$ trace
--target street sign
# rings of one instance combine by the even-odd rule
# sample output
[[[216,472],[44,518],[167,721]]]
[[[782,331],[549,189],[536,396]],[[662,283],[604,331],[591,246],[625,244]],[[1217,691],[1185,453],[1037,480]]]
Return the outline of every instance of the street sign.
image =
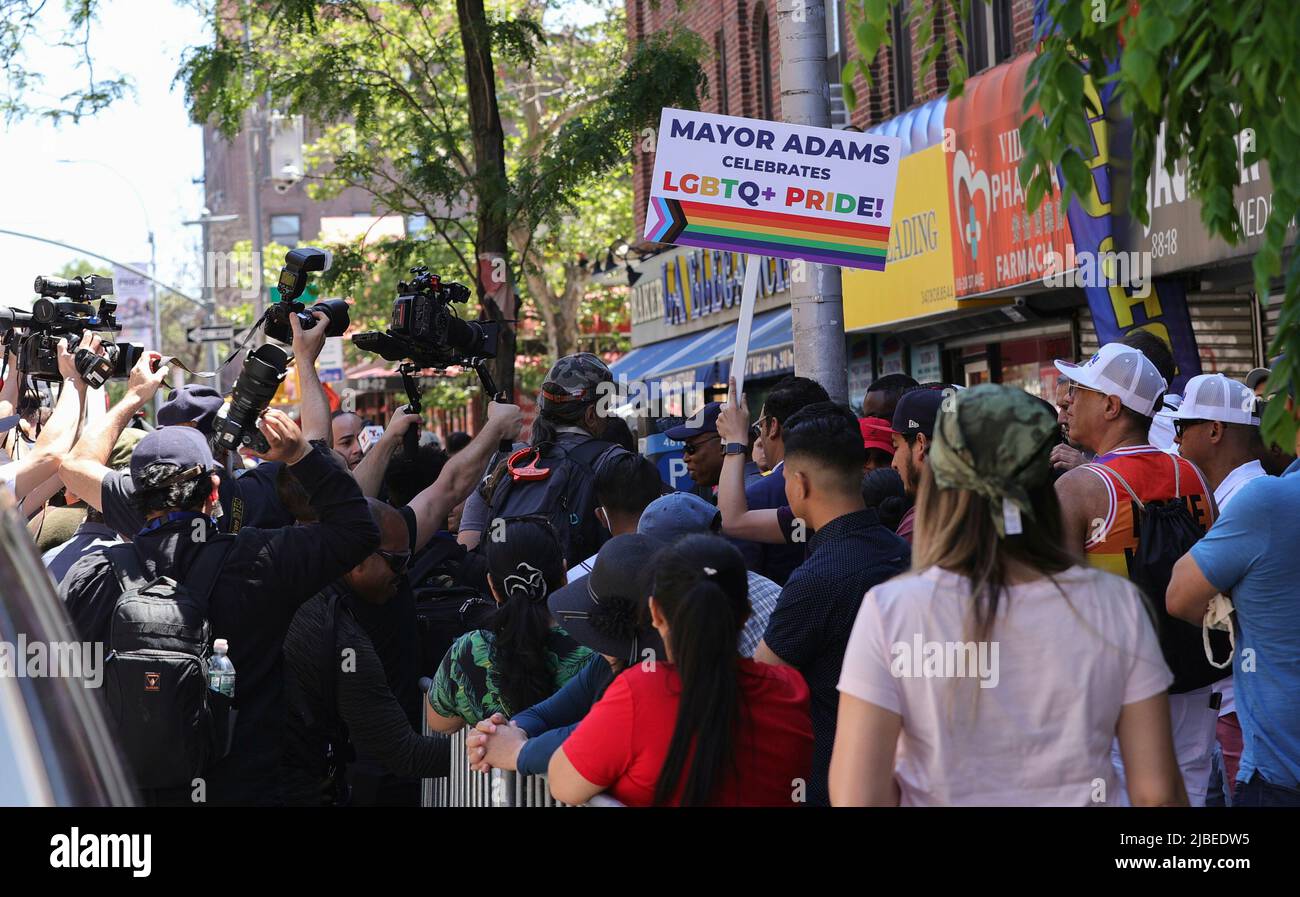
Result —
[[[200,343],[230,341],[235,337],[234,325],[205,325],[193,328],[187,332],[187,341],[193,343]]]
[[[344,364],[343,337],[332,337],[327,338],[317,361],[318,377],[323,382],[341,382],[344,378]]]

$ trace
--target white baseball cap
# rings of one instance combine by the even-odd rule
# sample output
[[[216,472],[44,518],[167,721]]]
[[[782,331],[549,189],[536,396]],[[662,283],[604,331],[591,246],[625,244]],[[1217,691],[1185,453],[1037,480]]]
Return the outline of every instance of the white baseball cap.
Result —
[[[1103,346],[1086,362],[1081,365],[1057,359],[1055,366],[1065,378],[1087,388],[1118,397],[1123,405],[1146,417],[1151,417],[1158,401],[1168,385],[1152,362],[1139,350],[1121,343],[1113,342]]]
[[[1256,414],[1256,398],[1254,392],[1246,386],[1219,373],[1198,375],[1189,379],[1185,388],[1184,400],[1176,410],[1159,412],[1158,416],[1174,419],[1216,421],[1224,423],[1259,426],[1260,419]]]

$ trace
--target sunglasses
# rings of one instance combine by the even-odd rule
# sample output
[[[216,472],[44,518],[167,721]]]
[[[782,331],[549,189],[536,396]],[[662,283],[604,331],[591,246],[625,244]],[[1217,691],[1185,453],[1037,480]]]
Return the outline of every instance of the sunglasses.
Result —
[[[756,441],[762,433],[762,425],[764,421],[770,419],[771,415],[764,415],[755,421],[750,427],[749,434],[751,442]]]
[[[708,438],[694,443],[686,443],[683,448],[683,455],[687,457],[694,455],[697,452],[705,445],[715,439],[721,439],[720,435],[714,434]]]
[[[1184,419],[1174,418],[1173,424],[1176,435],[1180,438],[1184,435],[1185,431],[1194,425],[1207,422],[1206,421],[1193,419]]]
[[[409,565],[412,555],[410,551],[394,552],[390,552],[382,550],[376,550],[375,554],[384,559],[394,574],[401,574]]]
[[[1070,399],[1073,400],[1075,396],[1076,390],[1091,392],[1100,395],[1106,395],[1106,393],[1096,389],[1084,386],[1071,381],[1067,394]]]

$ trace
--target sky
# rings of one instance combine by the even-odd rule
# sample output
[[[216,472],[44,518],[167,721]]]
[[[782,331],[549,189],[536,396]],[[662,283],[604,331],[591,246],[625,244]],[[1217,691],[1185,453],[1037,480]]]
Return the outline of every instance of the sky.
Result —
[[[189,122],[182,90],[171,85],[184,50],[209,41],[208,23],[192,5],[176,0],[105,0],[90,34],[96,78],[124,75],[134,84],[134,92],[80,123],[53,124],[31,118],[6,127],[0,135],[0,228],[65,242],[125,263],[149,262],[148,229],[156,233],[158,278],[194,296],[199,295],[201,229],[181,223],[199,217],[203,206],[202,130]],[[89,255],[0,233],[0,305],[30,308],[33,279]],[[36,44],[29,48],[25,63],[46,77],[43,92],[53,97],[86,83],[73,51]],[[613,0],[575,0],[547,13],[547,25],[593,22]],[[41,36],[50,44],[58,41],[67,23],[61,3],[47,3]]]
[[[193,182],[203,174],[201,129],[189,123],[182,90],[171,85],[184,49],[207,41],[207,24],[197,10],[170,0],[108,0],[91,32],[96,78],[122,73],[134,83],[135,91],[94,116],[60,126],[29,119],[7,126],[0,135],[0,228],[58,240],[128,263],[149,261],[148,227],[156,232],[159,278],[197,295],[201,229],[180,223],[198,217],[203,207],[202,184]],[[0,233],[0,305],[29,307],[35,275],[53,273],[65,264],[87,255]],[[43,92],[53,95],[85,82],[84,70],[73,70],[71,51],[35,45],[27,55],[27,64],[47,77]],[[47,41],[57,41],[65,21],[61,3],[49,3],[42,32]],[[60,164],[59,159],[85,160],[75,164]]]

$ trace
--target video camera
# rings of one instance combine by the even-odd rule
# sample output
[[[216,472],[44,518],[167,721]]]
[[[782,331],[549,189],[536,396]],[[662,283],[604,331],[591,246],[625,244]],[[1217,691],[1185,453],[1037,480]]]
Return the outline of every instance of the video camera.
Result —
[[[406,409],[413,414],[420,412],[420,392],[413,373],[428,368],[440,369],[458,365],[470,367],[476,371],[488,395],[502,400],[485,362],[497,355],[500,327],[498,322],[466,321],[453,312],[452,303],[468,302],[470,290],[460,283],[446,282],[423,266],[409,269],[413,279],[397,283],[399,294],[394,303],[390,327],[384,332],[372,331],[352,335],[353,343],[364,351],[375,353],[386,360],[403,362],[399,367],[410,402]],[[404,451],[414,455],[419,434],[413,427],[408,433]]]
[[[389,329],[384,332],[367,332],[356,334],[351,338],[358,347],[390,361],[411,361],[419,369],[462,365],[478,369],[481,362],[497,356],[499,324],[495,322],[464,321],[451,310],[451,302],[464,303],[469,299],[469,290],[462,284],[443,281],[425,267],[410,268],[413,280],[398,282],[399,297],[395,300]],[[485,381],[489,393],[496,393],[495,387]]]
[[[108,297],[113,293],[113,279],[96,274],[67,279],[37,276],[33,285],[40,298],[36,299],[30,312],[12,308],[0,308],[0,329],[7,352],[15,339],[20,341],[18,351],[20,377],[59,383],[63,379],[58,368],[58,344],[62,340],[71,351],[86,330],[115,334],[121,330],[115,319],[116,302]],[[89,385],[100,388],[109,378],[125,378],[143,352],[143,347],[129,343],[105,343],[102,356],[85,349],[76,352],[77,369]],[[26,335],[17,335],[21,329]]]
[[[268,337],[286,344],[292,343],[291,315],[297,315],[303,330],[313,329],[317,322],[311,312],[320,311],[326,315],[327,336],[342,336],[346,331],[350,322],[347,301],[340,299],[325,299],[309,307],[298,300],[307,286],[309,273],[329,270],[333,255],[327,251],[311,247],[302,247],[287,252],[278,283],[280,300],[268,309],[265,320],[264,331]]]

